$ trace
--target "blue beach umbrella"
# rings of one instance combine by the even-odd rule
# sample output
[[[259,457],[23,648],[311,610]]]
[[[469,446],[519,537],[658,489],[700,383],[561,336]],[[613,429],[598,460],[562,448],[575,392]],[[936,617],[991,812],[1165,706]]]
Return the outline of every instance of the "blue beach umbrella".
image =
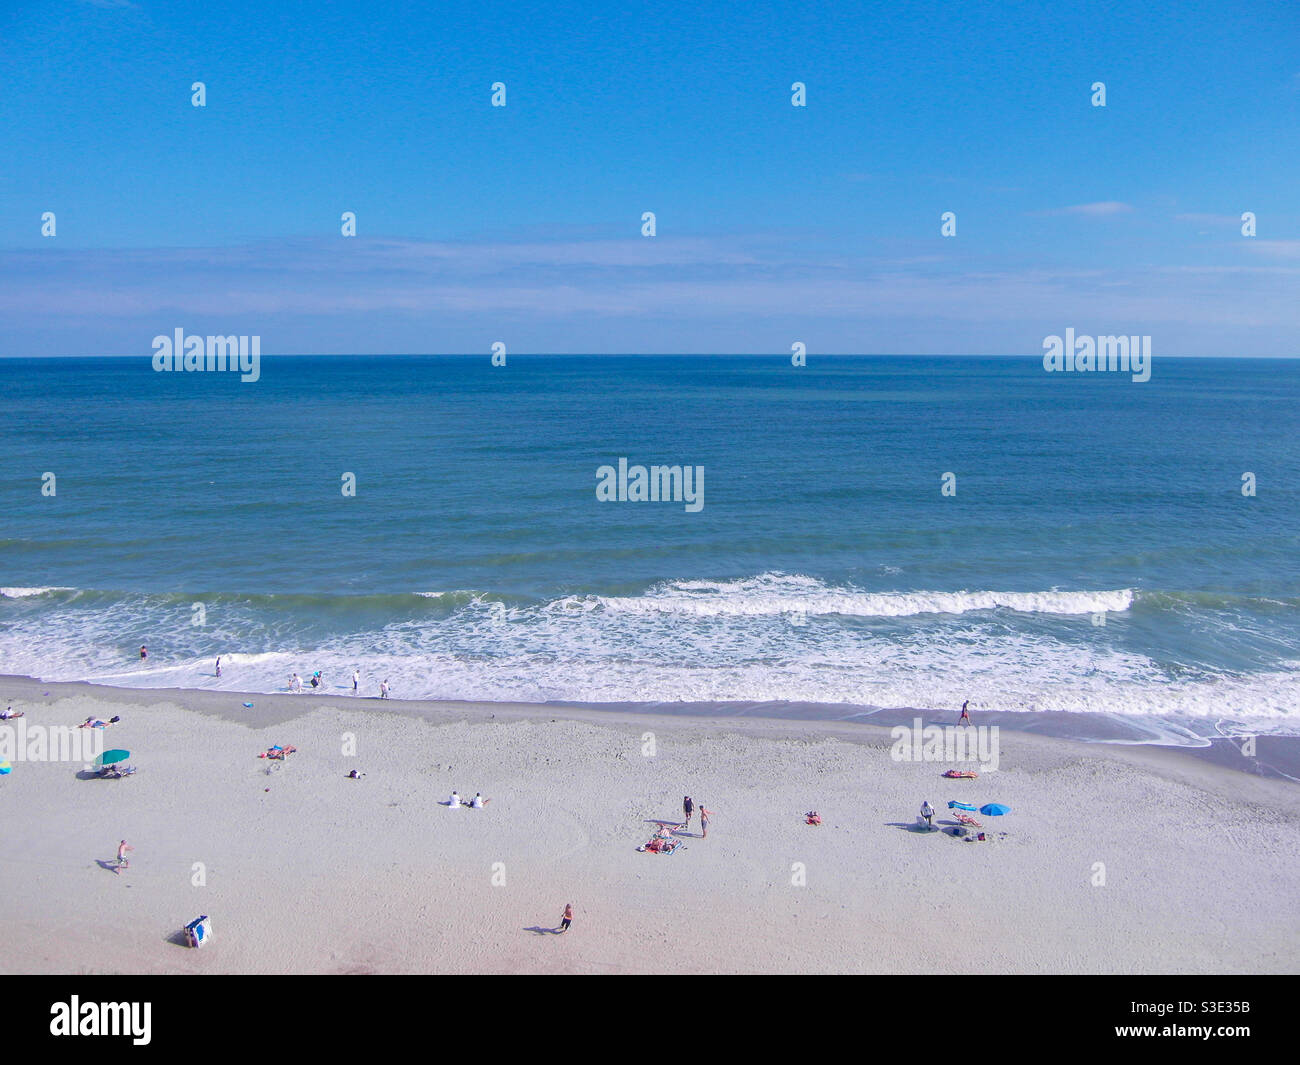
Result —
[[[1011,812],[1009,807],[1002,804],[992,803],[981,807],[979,811],[982,815],[989,816],[1001,816]]]

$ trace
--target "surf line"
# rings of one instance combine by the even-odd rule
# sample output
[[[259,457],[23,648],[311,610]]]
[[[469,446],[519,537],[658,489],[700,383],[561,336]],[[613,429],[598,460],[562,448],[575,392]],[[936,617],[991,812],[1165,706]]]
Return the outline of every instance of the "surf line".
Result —
[[[600,465],[596,471],[596,499],[601,502],[683,502],[685,512],[698,513],[704,506],[704,466],[629,465],[626,456],[617,459],[617,469],[611,465]]]

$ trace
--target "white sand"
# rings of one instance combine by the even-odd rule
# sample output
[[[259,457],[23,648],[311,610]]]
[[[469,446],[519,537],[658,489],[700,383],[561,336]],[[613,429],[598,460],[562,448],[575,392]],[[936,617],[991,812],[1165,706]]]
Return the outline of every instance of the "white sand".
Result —
[[[254,695],[257,711],[240,711],[242,697],[208,693],[171,697],[60,686],[51,699],[15,699],[32,724],[76,724],[91,714],[124,717],[105,740],[132,750],[139,774],[119,781],[77,779],[78,764],[20,763],[1,781],[0,972],[1296,972],[1300,967],[1297,876],[1300,867],[1300,789],[1153,749],[1080,744],[1002,731],[1001,770],[975,781],[943,781],[941,764],[891,761],[887,731],[864,726],[838,729],[764,720],[722,722],[503,709],[494,720],[482,709]],[[988,825],[1011,833],[1003,843],[977,844],[909,831],[921,799],[1006,803],[1014,813]],[[638,853],[659,818],[678,821],[685,792],[715,811],[708,840],[692,835],[672,857]],[[211,916],[216,936],[204,950],[188,950],[169,940],[200,912]],[[440,807],[452,787],[493,799],[482,812]],[[273,742],[299,748],[279,770],[255,756]],[[121,874],[103,868],[123,836],[136,848]],[[566,901],[576,908],[573,931],[561,937],[532,930],[555,927]],[[341,754],[345,733],[356,734],[358,757]],[[826,823],[809,828],[800,815],[815,806]],[[654,731],[657,754],[642,756],[645,731]],[[213,714],[245,712],[263,728]],[[193,886],[194,863],[204,863],[206,886]],[[794,863],[806,868],[806,887],[792,884]],[[1097,862],[1105,863],[1106,886],[1092,884]]]

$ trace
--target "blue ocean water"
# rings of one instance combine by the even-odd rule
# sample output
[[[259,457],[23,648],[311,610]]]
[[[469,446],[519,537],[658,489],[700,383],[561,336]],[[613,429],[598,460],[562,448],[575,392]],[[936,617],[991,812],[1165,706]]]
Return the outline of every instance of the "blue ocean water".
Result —
[[[1291,360],[1157,360],[1148,383],[1117,373],[1045,373],[1040,358],[813,357],[800,369],[786,357],[511,357],[504,368],[477,357],[264,358],[257,383],[218,373],[154,373],[148,359],[0,360],[6,414],[0,429],[0,672],[131,685],[282,691],[290,674],[323,670],[327,691],[350,690],[355,667],[368,694],[386,677],[398,697],[607,702],[817,702],[845,708],[972,706],[1016,711],[1067,710],[1204,722],[1218,720],[1300,735],[1300,364]],[[704,467],[703,504],[598,501],[597,467],[639,463]],[[55,474],[56,495],[42,495],[43,473]],[[1257,495],[1242,494],[1245,472],[1255,474]],[[355,475],[356,496],[342,494],[343,474]],[[943,474],[955,474],[956,494],[941,493]]]

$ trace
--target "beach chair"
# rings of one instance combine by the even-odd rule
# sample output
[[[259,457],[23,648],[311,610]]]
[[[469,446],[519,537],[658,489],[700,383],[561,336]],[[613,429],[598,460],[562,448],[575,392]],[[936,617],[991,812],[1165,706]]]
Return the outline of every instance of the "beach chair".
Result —
[[[193,948],[199,948],[205,945],[210,940],[212,933],[210,919],[207,915],[202,915],[184,927],[183,933],[186,945]]]

